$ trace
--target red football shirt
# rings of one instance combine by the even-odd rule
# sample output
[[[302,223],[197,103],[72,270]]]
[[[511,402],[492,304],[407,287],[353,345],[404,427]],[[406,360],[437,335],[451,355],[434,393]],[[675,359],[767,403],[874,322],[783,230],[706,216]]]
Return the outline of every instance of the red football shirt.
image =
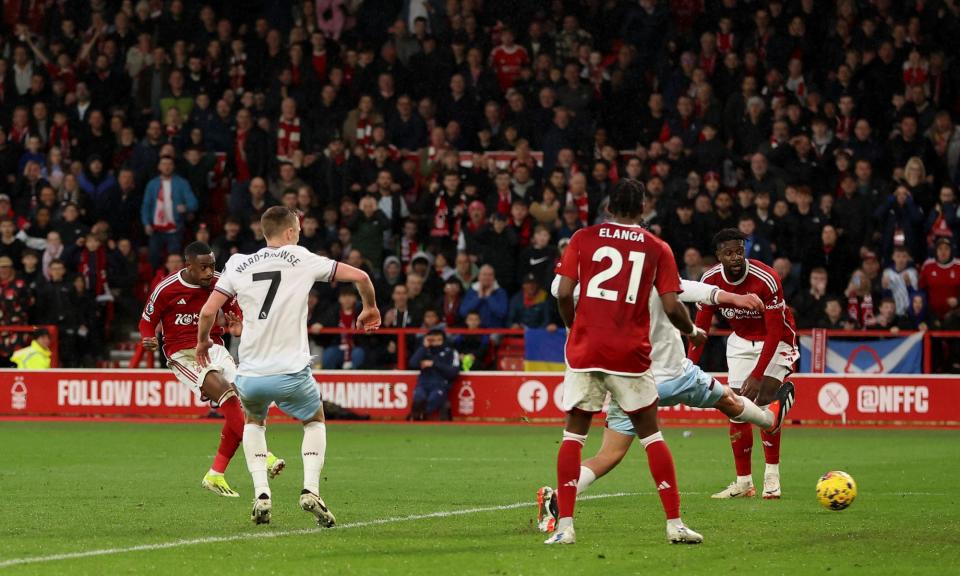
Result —
[[[756,342],[761,341],[765,343],[753,375],[761,379],[780,341],[796,347],[796,327],[791,309],[786,305],[781,282],[775,270],[759,261],[747,259],[745,275],[734,283],[726,278],[722,265],[718,264],[705,272],[701,281],[731,293],[740,294],[756,294],[765,304],[764,313],[734,307],[701,305],[695,323],[702,329],[709,331],[714,314],[718,309],[739,337]],[[690,350],[690,358],[696,363],[703,352],[703,346]]]
[[[198,324],[201,309],[206,302],[216,283],[220,273],[216,273],[209,288],[205,288],[187,283],[181,276],[181,271],[169,276],[156,286],[143,312],[139,326],[141,337],[152,337],[156,335],[156,325],[161,325],[164,338],[163,352],[169,358],[179,350],[196,348]],[[223,326],[215,325],[211,330],[211,341],[222,345]],[[224,306],[224,310],[241,315],[241,311],[234,298]]]
[[[920,288],[927,291],[930,309],[936,316],[941,317],[950,310],[950,306],[947,302],[949,298],[960,298],[960,260],[954,259],[946,264],[941,264],[934,259],[928,259],[924,264],[921,270],[919,284]]]
[[[639,226],[618,224],[610,222],[585,228],[575,233],[563,255],[557,273],[577,281],[580,286],[580,295],[573,324],[568,335],[566,347],[566,361],[572,371],[596,371],[631,376],[643,374],[650,367],[649,314],[650,291],[655,287],[660,294],[681,291],[679,274],[670,246]]]
[[[501,45],[493,49],[490,55],[490,60],[493,68],[497,76],[500,88],[504,91],[512,87],[517,77],[519,76],[521,68],[529,64],[530,60],[525,48],[519,45],[514,45],[510,50]]]

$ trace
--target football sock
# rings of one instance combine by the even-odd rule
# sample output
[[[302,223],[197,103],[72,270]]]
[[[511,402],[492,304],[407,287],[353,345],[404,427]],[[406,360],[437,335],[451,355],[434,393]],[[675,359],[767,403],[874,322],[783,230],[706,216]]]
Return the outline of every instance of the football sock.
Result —
[[[311,491],[314,495],[319,495],[319,483],[320,473],[324,463],[326,444],[326,428],[324,422],[310,422],[304,425],[304,432],[302,444],[302,454],[304,469],[304,489]]]
[[[262,494],[270,495],[266,466],[267,454],[267,446],[265,434],[265,426],[249,423],[244,426],[243,440],[244,452],[249,470],[253,480],[255,496]]]
[[[593,470],[586,466],[581,466],[579,478],[577,485],[577,495],[578,495],[586,491],[589,486],[595,481],[597,477]]]
[[[660,431],[640,440],[646,451],[649,468],[657,489],[667,520],[680,519],[680,499],[674,464],[670,450],[663,438]]]
[[[225,431],[228,427],[233,431],[233,435],[239,438],[243,438],[243,433],[245,421],[243,410],[239,399],[231,390],[220,399],[219,410],[225,419],[224,428]]]
[[[731,422],[729,428],[730,438],[734,456],[737,477],[751,477],[751,456],[753,444],[753,438],[752,425],[748,423]]]
[[[587,436],[564,431],[562,440],[557,459],[558,500],[559,520],[569,519],[572,523],[576,499],[578,479],[581,468],[581,452]]]
[[[223,474],[242,441],[242,436],[237,436],[227,422],[221,429],[220,443],[211,470],[216,473]]]
[[[751,423],[765,429],[773,425],[774,414],[768,409],[762,409],[756,405],[753,401],[745,397],[740,397],[744,407],[742,412],[735,418],[740,422]]]
[[[761,431],[760,435],[763,446],[765,461],[768,465],[773,464],[779,464],[780,458],[780,448],[781,434],[779,430],[776,434],[772,434],[766,431]]]
[[[766,464],[765,470],[765,474],[772,474],[779,475],[779,464]]]

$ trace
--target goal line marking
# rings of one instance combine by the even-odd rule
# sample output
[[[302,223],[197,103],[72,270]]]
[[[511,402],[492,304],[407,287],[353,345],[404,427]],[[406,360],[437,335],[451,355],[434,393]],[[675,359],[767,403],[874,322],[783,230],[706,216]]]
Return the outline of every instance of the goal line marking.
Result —
[[[381,518],[343,524],[333,528],[315,528],[274,531],[270,532],[249,532],[232,535],[205,537],[123,547],[109,548],[49,555],[15,558],[0,561],[0,568],[30,564],[36,564],[93,557],[125,554],[146,551],[162,550],[189,546],[259,539],[266,539],[352,529],[440,518],[445,518],[490,512],[511,510],[528,507],[533,508],[536,504],[529,501],[495,506],[469,508],[458,510],[439,511],[430,513]],[[579,496],[577,500],[594,500],[651,494],[651,492],[618,492],[602,494],[588,494]]]

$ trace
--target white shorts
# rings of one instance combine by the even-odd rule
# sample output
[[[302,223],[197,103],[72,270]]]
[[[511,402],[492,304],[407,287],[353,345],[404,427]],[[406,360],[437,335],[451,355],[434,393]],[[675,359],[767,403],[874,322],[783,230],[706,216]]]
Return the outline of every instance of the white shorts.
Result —
[[[209,351],[210,362],[205,368],[201,368],[196,362],[195,349],[185,349],[174,353],[168,360],[168,365],[179,380],[199,393],[202,384],[208,372],[212,371],[219,372],[228,383],[234,383],[237,369],[233,358],[227,349],[221,345],[214,344]]]
[[[597,371],[585,372],[576,372],[567,368],[563,385],[563,409],[566,413],[575,408],[588,412],[600,412],[603,408],[607,392],[625,412],[633,412],[653,405],[657,402],[658,394],[652,370],[636,376],[619,376]]]
[[[738,390],[753,371],[760,357],[763,346],[763,341],[752,342],[732,333],[727,340],[728,386]],[[783,382],[793,370],[793,366],[799,358],[799,349],[781,340],[772,359],[764,371],[764,375]]]

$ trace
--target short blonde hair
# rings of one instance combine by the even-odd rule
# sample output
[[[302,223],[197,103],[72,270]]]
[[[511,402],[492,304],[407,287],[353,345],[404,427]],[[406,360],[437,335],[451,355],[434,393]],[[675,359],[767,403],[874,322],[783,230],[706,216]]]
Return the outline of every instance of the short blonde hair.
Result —
[[[298,219],[297,215],[293,212],[285,207],[279,206],[275,206],[266,210],[261,217],[260,222],[262,232],[266,238],[274,238],[282,234],[284,230],[295,227]]]

